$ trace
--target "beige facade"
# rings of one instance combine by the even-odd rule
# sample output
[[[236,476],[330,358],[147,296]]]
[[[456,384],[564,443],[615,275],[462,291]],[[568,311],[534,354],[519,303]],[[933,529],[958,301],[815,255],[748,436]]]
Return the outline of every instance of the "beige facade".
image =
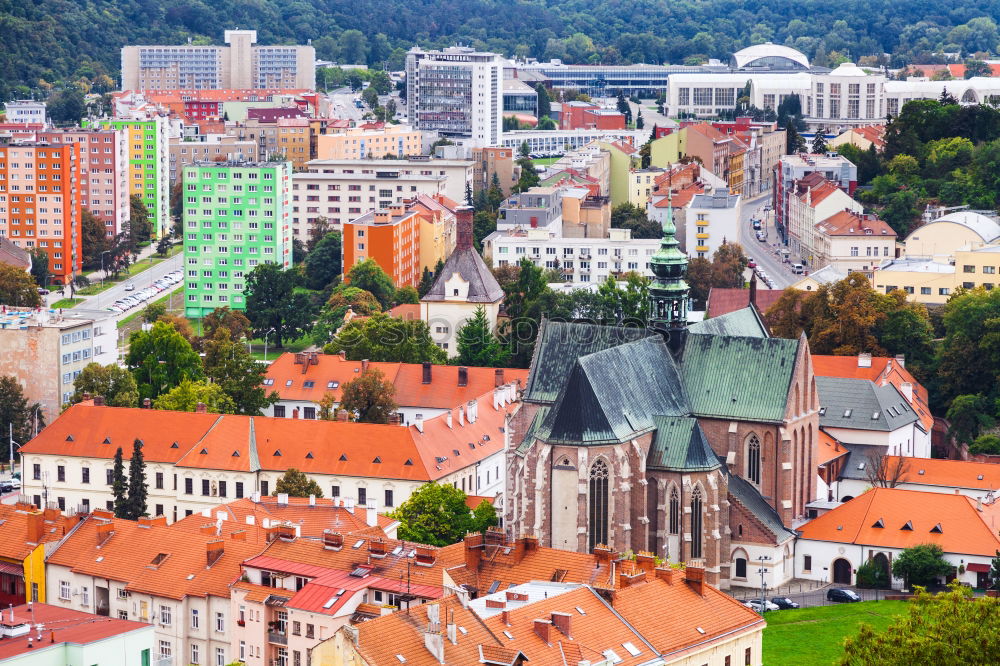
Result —
[[[657,167],[651,167],[649,168],[632,170],[628,176],[628,203],[640,208],[645,209],[656,187],[656,178],[664,173],[664,169]]]
[[[567,188],[562,191],[562,233],[565,238],[604,238],[608,236],[610,228],[611,209],[608,197],[593,197],[587,188]]]
[[[487,190],[491,187],[494,174],[496,176],[504,196],[509,195],[518,178],[516,172],[520,168],[515,169],[514,150],[510,148],[500,147],[487,147],[483,148],[474,148],[472,152],[474,164],[474,180],[473,185],[474,191]]]
[[[887,293],[895,287],[904,290],[910,300],[927,304],[943,304],[958,288],[971,289],[982,287],[989,290],[995,289],[1000,281],[996,278],[1000,270],[1000,245],[991,245],[986,247],[962,249],[954,253],[954,264],[927,261],[902,259],[887,263],[876,272],[873,286],[880,292]]]
[[[388,155],[402,157],[421,154],[422,132],[403,125],[387,125],[380,130],[353,128],[340,132],[323,134],[317,137],[316,159],[325,160],[350,160],[365,159],[370,157],[380,159]]]
[[[924,259],[943,263],[947,263],[954,258],[955,252],[964,248],[974,248],[981,247],[1000,240],[1000,226],[995,219],[970,211],[957,211],[931,221],[913,230],[904,240],[904,256],[911,259]]]
[[[277,129],[276,135],[277,151],[285,156],[286,160],[292,163],[293,170],[298,171],[304,169],[307,162],[311,159],[312,129],[309,119],[305,118],[279,118],[276,123]]]
[[[257,162],[257,145],[255,141],[241,140],[235,136],[213,134],[194,137],[175,137],[170,139],[169,150],[169,175],[171,184],[179,179],[182,167],[199,162],[231,162],[238,161]]]
[[[802,196],[790,195],[788,202],[788,212],[789,248],[792,253],[802,259],[804,263],[817,268],[825,265],[818,259],[816,224],[843,210],[849,210],[859,213],[863,213],[863,206],[845,192],[830,183],[816,188],[809,188]],[[815,189],[817,196],[812,197]]]

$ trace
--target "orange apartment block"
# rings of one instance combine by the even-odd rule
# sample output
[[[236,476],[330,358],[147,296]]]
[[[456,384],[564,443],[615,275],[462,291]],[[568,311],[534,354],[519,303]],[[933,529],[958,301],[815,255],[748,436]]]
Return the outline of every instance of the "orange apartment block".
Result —
[[[420,233],[421,221],[419,212],[415,210],[407,211],[406,205],[400,204],[371,212],[343,225],[343,263],[345,275],[356,264],[371,257],[390,276],[397,287],[418,285],[421,271],[420,256]]]
[[[15,142],[0,144],[0,236],[5,236],[16,245],[27,250],[44,249],[49,258],[49,269],[54,283],[65,284],[71,281],[75,272],[80,270],[82,260],[80,178],[80,145],[76,143],[52,144],[45,142]]]

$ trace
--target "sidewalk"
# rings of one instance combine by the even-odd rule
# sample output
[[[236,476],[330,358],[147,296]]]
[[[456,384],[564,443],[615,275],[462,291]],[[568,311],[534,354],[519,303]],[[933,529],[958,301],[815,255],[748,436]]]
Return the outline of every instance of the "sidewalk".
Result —
[[[802,579],[794,579],[776,588],[767,588],[767,598],[778,596],[788,596],[805,594],[830,587],[833,583]],[[760,598],[760,588],[738,587],[731,587],[727,592],[731,596],[741,601]]]
[[[54,284],[49,295],[44,297],[44,302],[46,306],[51,306],[52,303],[70,297],[70,290],[69,285],[65,285],[58,289]],[[151,242],[149,246],[142,248],[134,264],[138,264],[156,253],[156,242]],[[109,272],[99,269],[86,275],[92,284],[96,284],[109,277]],[[84,298],[84,302],[96,295],[86,296],[82,296],[76,295],[75,298]]]

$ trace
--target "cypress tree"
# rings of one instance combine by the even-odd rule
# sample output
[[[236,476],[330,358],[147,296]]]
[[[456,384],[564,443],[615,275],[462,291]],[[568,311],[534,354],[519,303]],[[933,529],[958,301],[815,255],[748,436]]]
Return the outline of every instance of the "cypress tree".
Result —
[[[113,507],[115,517],[122,518],[127,517],[128,510],[127,486],[124,472],[123,455],[122,448],[118,446],[114,459],[112,479]]]
[[[129,469],[128,495],[126,504],[127,508],[127,513],[126,517],[132,520],[136,520],[147,513],[146,502],[147,498],[147,489],[144,460],[141,449],[142,443],[140,439],[135,439]]]

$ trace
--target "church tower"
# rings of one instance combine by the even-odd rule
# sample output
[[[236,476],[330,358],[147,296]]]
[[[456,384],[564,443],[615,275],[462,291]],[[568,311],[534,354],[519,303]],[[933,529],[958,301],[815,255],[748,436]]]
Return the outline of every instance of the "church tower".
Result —
[[[679,243],[676,238],[676,228],[673,221],[671,198],[668,194],[667,216],[662,228],[663,232],[660,248],[651,258],[651,269],[655,276],[649,289],[650,307],[650,328],[658,332],[666,338],[671,349],[677,351],[681,345],[687,324],[687,310],[689,287],[684,278],[687,267],[687,256],[679,250]]]

